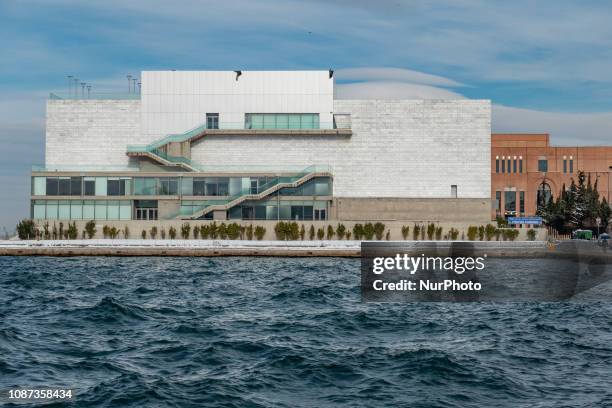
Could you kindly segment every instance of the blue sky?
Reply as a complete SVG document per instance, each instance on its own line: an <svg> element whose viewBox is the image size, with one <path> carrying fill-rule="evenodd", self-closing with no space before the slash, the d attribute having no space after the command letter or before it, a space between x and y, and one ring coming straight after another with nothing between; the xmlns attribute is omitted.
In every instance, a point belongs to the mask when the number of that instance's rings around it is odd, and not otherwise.
<svg viewBox="0 0 612 408"><path fill-rule="evenodd" d="M582 144L607 145L612 143L612 5L606 1L474 1L462 0L418 1L306 0L296 1L262 0L189 1L121 0L89 1L65 0L0 0L0 89L0 137L4 143L0 155L0 183L3 193L0 203L0 225L12 228L18 218L28 216L29 166L44 163L44 105L47 92L66 89L66 75L76 75L100 91L125 90L125 75L151 69L336 69L337 97L454 98L487 98L493 100L493 131L549 131L555 144L574 145Z"/></svg>

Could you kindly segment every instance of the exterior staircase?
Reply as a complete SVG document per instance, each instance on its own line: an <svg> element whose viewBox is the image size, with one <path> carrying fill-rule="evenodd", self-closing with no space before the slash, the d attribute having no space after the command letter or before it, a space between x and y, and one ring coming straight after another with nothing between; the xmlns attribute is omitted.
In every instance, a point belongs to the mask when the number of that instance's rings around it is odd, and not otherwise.
<svg viewBox="0 0 612 408"><path fill-rule="evenodd" d="M295 188L316 177L331 177L332 174L329 168L323 168L315 166L311 166L294 176L282 177L277 177L260 187L258 193L251 193L250 189L244 190L237 194L229 198L226 202L218 204L212 204L199 209L190 216L186 217L189 219L197 219L214 211L225 211L248 200L260 200L283 188ZM185 218L185 215L176 218Z"/></svg>

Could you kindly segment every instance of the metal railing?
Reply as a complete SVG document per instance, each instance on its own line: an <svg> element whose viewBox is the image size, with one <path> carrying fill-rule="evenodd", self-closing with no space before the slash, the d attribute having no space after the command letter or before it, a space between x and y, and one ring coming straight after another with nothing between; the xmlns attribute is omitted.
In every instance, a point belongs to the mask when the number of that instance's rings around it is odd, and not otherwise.
<svg viewBox="0 0 612 408"><path fill-rule="evenodd" d="M49 93L49 99L54 100L137 100L141 99L141 95L132 93L116 93L93 92L84 94Z"/></svg>

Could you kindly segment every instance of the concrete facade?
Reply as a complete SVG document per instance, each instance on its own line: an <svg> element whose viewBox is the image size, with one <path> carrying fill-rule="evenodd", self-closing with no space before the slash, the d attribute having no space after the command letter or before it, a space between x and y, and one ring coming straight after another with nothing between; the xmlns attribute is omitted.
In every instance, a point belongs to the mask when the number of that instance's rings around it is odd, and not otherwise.
<svg viewBox="0 0 612 408"><path fill-rule="evenodd" d="M334 175L334 195L340 197L404 197L451 198L451 185L457 185L458 198L488 198L490 193L490 100L335 100L333 112L350 113L353 133L350 137L321 137L297 136L290 137L208 136L192 146L191 157L195 162L216 165L224 164L237 166L275 164L308 166L314 164L331 165Z"/></svg>
<svg viewBox="0 0 612 408"><path fill-rule="evenodd" d="M127 165L129 160L125 153L127 144L135 144L147 142L140 130L141 112L141 100L64 100L48 99L46 109L46 127L45 166L50 167L55 165L64 166Z"/></svg>

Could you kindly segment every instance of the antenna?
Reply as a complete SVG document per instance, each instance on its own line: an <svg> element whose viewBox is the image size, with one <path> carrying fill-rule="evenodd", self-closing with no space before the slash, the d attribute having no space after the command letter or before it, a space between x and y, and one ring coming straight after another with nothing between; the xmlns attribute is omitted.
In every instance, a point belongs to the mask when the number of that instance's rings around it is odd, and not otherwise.
<svg viewBox="0 0 612 408"><path fill-rule="evenodd" d="M86 83L85 82L81 82L82 91L81 96L84 97L84 93L85 93L84 91Z"/></svg>
<svg viewBox="0 0 612 408"><path fill-rule="evenodd" d="M89 100L90 96L91 85L87 85L87 97Z"/></svg>
<svg viewBox="0 0 612 408"><path fill-rule="evenodd" d="M136 93L136 84L138 80L137 78L134 78L132 79L133 83L133 92Z"/></svg>
<svg viewBox="0 0 612 408"><path fill-rule="evenodd" d="M128 93L131 93L131 81L132 75L130 74L127 75L128 85Z"/></svg>
<svg viewBox="0 0 612 408"><path fill-rule="evenodd" d="M141 82L138 82L138 92L140 95L141 91Z"/></svg>
<svg viewBox="0 0 612 408"><path fill-rule="evenodd" d="M72 92L72 80L73 76L71 75L67 75L68 83L68 88L69 92L68 95L71 96Z"/></svg>

